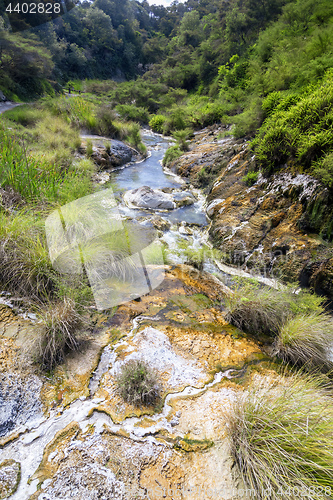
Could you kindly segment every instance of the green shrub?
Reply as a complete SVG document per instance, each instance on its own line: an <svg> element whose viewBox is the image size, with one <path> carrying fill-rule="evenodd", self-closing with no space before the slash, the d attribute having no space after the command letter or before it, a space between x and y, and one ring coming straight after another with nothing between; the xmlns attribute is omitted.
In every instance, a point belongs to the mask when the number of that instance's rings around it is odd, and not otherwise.
<svg viewBox="0 0 333 500"><path fill-rule="evenodd" d="M314 171L323 182L328 185L332 184L330 169L330 156L333 150L333 90L332 73L328 72L322 83L304 90L302 94L296 95L289 95L276 104L270 106L267 97L264 103L268 116L252 144L258 160L266 171L273 172L287 162L291 164L295 164L309 171ZM272 98L272 103L277 103L278 97L275 92Z"/></svg>
<svg viewBox="0 0 333 500"><path fill-rule="evenodd" d="M163 132L163 127L166 120L166 118L164 115L158 114L159 115L155 115L150 119L149 124L149 125L153 131L162 134Z"/></svg>
<svg viewBox="0 0 333 500"><path fill-rule="evenodd" d="M121 105L117 105L115 109L119 114L121 118L126 120L130 120L141 123L148 123L148 118L149 116L147 110L142 107L138 107L132 104L119 104Z"/></svg>
<svg viewBox="0 0 333 500"><path fill-rule="evenodd" d="M39 308L38 314L41 324L39 326L40 330L33 342L33 351L36 361L45 369L50 370L63 361L66 352L79 349L79 342L77 336L77 331L82 325L82 317L78 312L74 301L68 297L64 297L60 302L54 304L50 303Z"/></svg>
<svg viewBox="0 0 333 500"><path fill-rule="evenodd" d="M176 146L172 146L168 148L163 158L162 162L164 166L169 166L175 159L179 158L182 154L181 150L180 150L178 145Z"/></svg>
<svg viewBox="0 0 333 500"><path fill-rule="evenodd" d="M123 364L119 373L116 377L116 381L119 392L123 399L129 403L136 405L151 405L155 404L159 401L161 393L161 386L158 381L158 377L157 372L150 367L147 363L142 360L130 360Z"/></svg>
<svg viewBox="0 0 333 500"><path fill-rule="evenodd" d="M289 376L281 376L272 383L272 379L255 380L255 385L251 387L246 394L239 395L234 403L229 426L231 445L231 455L235 463L234 474L237 479L241 478L246 489L250 490L257 500L296 500L302 497L302 492L306 492L306 496L312 500L323 500L331 497L333 480L333 442L332 438L333 418L333 402L331 390L323 388L324 378L296 374Z"/></svg>
<svg viewBox="0 0 333 500"><path fill-rule="evenodd" d="M298 315L286 321L280 329L277 339L275 340L273 353L285 361L295 364L305 364L309 367L323 369L333 369L333 363L328 358L333 345L333 321L330 315L322 313L313 313L309 315Z"/></svg>
<svg viewBox="0 0 333 500"><path fill-rule="evenodd" d="M192 130L188 128L187 128L183 130L174 131L172 135L176 139L179 149L184 152L189 150L189 146L186 140L187 139L192 135Z"/></svg>
<svg viewBox="0 0 333 500"><path fill-rule="evenodd" d="M246 183L247 186L251 186L255 184L257 182L259 174L259 172L257 172L251 171L253 172L248 172L242 179L242 181Z"/></svg>
<svg viewBox="0 0 333 500"><path fill-rule="evenodd" d="M169 115L165 121L163 127L163 133L164 135L168 135L173 131L178 130L182 130L186 128L188 124L186 119L186 115L184 112L185 108L178 107L170 111Z"/></svg>

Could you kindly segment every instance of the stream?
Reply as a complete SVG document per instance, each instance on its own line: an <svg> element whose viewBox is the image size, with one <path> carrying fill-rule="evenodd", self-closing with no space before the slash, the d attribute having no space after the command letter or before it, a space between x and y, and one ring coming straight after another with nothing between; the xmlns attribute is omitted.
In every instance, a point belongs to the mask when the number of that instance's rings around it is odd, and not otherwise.
<svg viewBox="0 0 333 500"><path fill-rule="evenodd" d="M105 346L98 365L90 381L90 398L81 397L65 408L51 410L48 416L42 416L14 430L19 435L1 449L1 460L14 459L21 463L21 480L17 490L11 497L14 500L25 500L36 491L37 479L28 484L29 477L33 475L42 459L45 447L55 437L56 433L73 421L77 422L83 431L93 424L97 433L102 432L104 423L115 433L125 431L134 441L151 440L160 445L153 435L163 429L172 433L172 423L166 419L171 410L170 401L181 396L199 394L219 383L222 379L238 377L244 374L246 367L239 370L230 369L216 374L210 381L203 384L189 379L188 385L179 392L175 391L167 395L161 412L150 417L153 423L148 426L139 426L138 422L146 417L128 417L119 424L115 424L109 416L100 412L92 411L104 400L95 398L95 394L98 389L100 380L107 371L112 371L117 363L116 350L124 348L137 332L142 320L150 319L158 322L158 318L150 318L137 316L132 322L132 330L112 348ZM167 139L145 130L142 135L150 154L147 159L109 172L109 182L116 187L116 194L119 200L125 191L147 185L154 189L184 191L190 191L197 198L193 204L169 211L161 211L157 214L170 223L170 229L161 236L161 240L169 247L169 260L175 264L187 261L184 247L199 251L207 241L207 230L209 223L205 214L205 200L202 194L173 173L163 169L161 162L169 143ZM215 274L227 285L233 282L231 276L234 270L225 266L221 270L212 259L207 258L204 265L204 270ZM156 216L156 211L129 208L122 200L118 208L124 215L135 219ZM179 371L184 369L179 365Z"/></svg>

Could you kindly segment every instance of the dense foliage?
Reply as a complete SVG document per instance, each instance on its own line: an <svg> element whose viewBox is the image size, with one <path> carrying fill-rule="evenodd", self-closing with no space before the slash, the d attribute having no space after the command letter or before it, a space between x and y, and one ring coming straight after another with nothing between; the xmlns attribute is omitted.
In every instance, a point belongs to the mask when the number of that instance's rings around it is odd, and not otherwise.
<svg viewBox="0 0 333 500"><path fill-rule="evenodd" d="M251 0L189 0L184 3L173 3L167 8L133 0L96 0L92 3L84 1L64 16L36 28L16 34L9 32L5 17L0 26L0 88L9 95L23 98L59 90L58 83L89 93L92 99L104 99L119 118L150 124L154 131L170 135L185 129L184 138L193 130L218 122L233 124L232 133L237 137L252 136L258 131L253 146L262 167L269 174L287 163L299 170L312 172L329 187L333 186L332 84L333 48L330 42L333 35L333 3L329 0L266 0L262 2ZM177 151L186 149L185 139L179 142Z"/></svg>

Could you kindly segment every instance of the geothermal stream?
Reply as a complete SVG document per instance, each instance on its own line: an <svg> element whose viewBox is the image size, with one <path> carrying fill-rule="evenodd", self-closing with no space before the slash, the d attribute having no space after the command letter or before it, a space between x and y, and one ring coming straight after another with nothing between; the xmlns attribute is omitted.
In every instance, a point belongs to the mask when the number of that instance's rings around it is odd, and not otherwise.
<svg viewBox="0 0 333 500"><path fill-rule="evenodd" d="M14 459L21 462L21 479L18 490L10 497L14 500L26 499L36 491L39 480L35 479L28 485L28 480L32 476L42 459L45 447L52 441L58 431L62 430L70 423L74 421L79 424L84 433L92 423L95 428L95 433L102 433L105 424L114 433L127 432L130 438L136 441L152 441L158 445L162 444L152 436L158 431L163 429L167 430L172 434L172 424L166 419L171 410L170 401L175 398L189 395L193 396L202 393L220 382L224 377L229 379L241 376L246 372L246 365L241 369L229 369L223 372L216 373L212 381L204 384L200 387L189 385L179 392L169 393L165 399L162 411L149 417L155 423L149 427L137 425L147 416L125 418L121 424L114 424L111 418L106 414L92 411L104 400L94 398L100 379L107 370L112 369L117 357L116 352L117 348L127 345L129 340L135 335L142 320L158 321L158 318L141 316L132 320L133 326L126 339L119 341L111 350L108 345L104 350L97 368L90 382L90 398L80 398L64 409L51 410L49 417L44 417L38 422L31 426L27 426L15 430L15 434L20 433L19 437L8 443L1 452L1 460ZM44 486L48 483L45 481Z"/></svg>
<svg viewBox="0 0 333 500"><path fill-rule="evenodd" d="M125 339L120 341L113 347L108 346L104 348L98 365L89 383L90 398L81 397L65 408L50 410L49 414L15 429L12 433L12 440L1 449L1 460L14 459L21 463L21 478L17 491L10 497L14 500L26 499L36 491L39 480L37 479L28 484L29 477L33 475L42 459L44 450L58 432L74 421L78 423L83 431L93 424L97 433L103 432L104 423L115 433L126 431L132 440L150 440L162 446L152 435L162 428L173 434L172 424L166 419L172 409L170 405L171 400L183 396L200 394L218 383L225 377L229 379L243 375L246 370L247 364L240 370L229 369L215 374L213 380L198 383L199 377L188 377L186 382L182 381L182 387L188 384L185 388L167 395L161 412L149 417L154 423L150 427L137 425L146 416L125 418L120 424L115 424L107 414L93 411L104 400L94 398L101 379L107 371L114 373L119 369L121 362L117 360L117 348L126 346L137 333L141 321L146 320L158 321L159 318L136 317L133 321L133 327ZM186 189L194 194L197 200L194 204L157 214L171 222L171 229L165 233L161 239L170 247L170 259L173 259L175 264L187 261L178 247L178 242L185 239L187 246L199 250L203 244L207 244L207 231L208 223L204 211L204 196L176 175L163 170L161 162L168 145L167 140L156 134L144 131L143 135L145 143L150 151L150 156L145 160L111 172L104 177L103 185L108 180L115 182L121 193L126 190L148 185L152 188ZM210 260L204 263L204 270L215 274L227 285L232 284L231 275L252 275ZM130 208L121 202L119 208L123 214L134 218L156 215L156 211L152 212ZM188 234L178 230L189 226Z"/></svg>

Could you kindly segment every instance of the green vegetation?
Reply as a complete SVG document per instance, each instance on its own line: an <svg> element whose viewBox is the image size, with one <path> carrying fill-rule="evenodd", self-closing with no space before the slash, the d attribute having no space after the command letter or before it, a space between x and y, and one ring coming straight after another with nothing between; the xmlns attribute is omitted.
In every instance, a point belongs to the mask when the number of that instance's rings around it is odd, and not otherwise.
<svg viewBox="0 0 333 500"><path fill-rule="evenodd" d="M315 368L332 370L333 364L328 358L333 345L333 324L332 317L326 313L313 313L309 315L298 315L287 320L280 329L279 334L274 344L274 354L281 358L286 362L290 362L294 364L305 364L309 368Z"/></svg>
<svg viewBox="0 0 333 500"><path fill-rule="evenodd" d="M31 299L31 300L51 294L54 289L54 284L52 267L49 258L43 228L44 222L41 216L28 214L21 211L11 215L6 215L0 212L0 280L2 285L8 290L12 292L17 293Z"/></svg>
<svg viewBox="0 0 333 500"><path fill-rule="evenodd" d="M245 331L253 334L266 335L275 335L279 333L281 326L291 318L298 316L307 316L316 315L321 318L326 317L324 314L323 298L304 290L296 293L292 286L278 290L262 285L254 280L248 281L244 281L240 279L240 284L233 294L224 300L227 311L227 318L232 324Z"/></svg>
<svg viewBox="0 0 333 500"><path fill-rule="evenodd" d="M149 124L149 125L153 131L161 134L162 132L163 134L163 127L166 120L166 117L163 115L155 115L150 119Z"/></svg>
<svg viewBox="0 0 333 500"><path fill-rule="evenodd" d="M332 75L330 71L324 78L322 83L313 88L313 85L302 94L298 96L290 94L284 98L280 95L275 96L274 100L270 99L270 106L265 102L268 115L253 144L258 159L265 170L271 172L279 168L284 164L297 165L301 168L308 170L312 168L313 173L319 177L321 171L324 176L320 179L329 183L330 179L326 178L323 166L329 165L329 160L325 155L333 149L333 134L332 130L333 118L333 90Z"/></svg>
<svg viewBox="0 0 333 500"><path fill-rule="evenodd" d="M251 186L255 184L257 182L259 174L259 172L255 172L251 171L253 172L248 172L242 179L242 181L246 183L247 186Z"/></svg>
<svg viewBox="0 0 333 500"><path fill-rule="evenodd" d="M231 454L235 464L235 476L241 478L246 488L255 492L255 498L262 500L266 499L275 500L301 497L301 492L306 491L311 500L322 500L331 496L333 477L333 442L331 437L333 422L333 403L331 390L322 386L325 382L324 377L296 374L284 375L273 381L266 379L256 380L246 393L239 396L234 405L230 421Z"/></svg>
<svg viewBox="0 0 333 500"><path fill-rule="evenodd" d="M226 299L227 316L227 320L238 328L247 332L260 335L277 335L280 324L286 319L289 312L289 301L285 294L270 288L250 283L241 287L231 296Z"/></svg>
<svg viewBox="0 0 333 500"><path fill-rule="evenodd" d="M158 403L160 399L162 387L158 381L158 373L150 367L147 363L142 360L130 360L123 364L119 373L117 374L116 379L117 386L120 394L124 400L131 404L138 405L154 405Z"/></svg>
<svg viewBox="0 0 333 500"><path fill-rule="evenodd" d="M164 166L168 167L173 161L181 156L182 152L177 144L168 148L163 158L163 166Z"/></svg>

